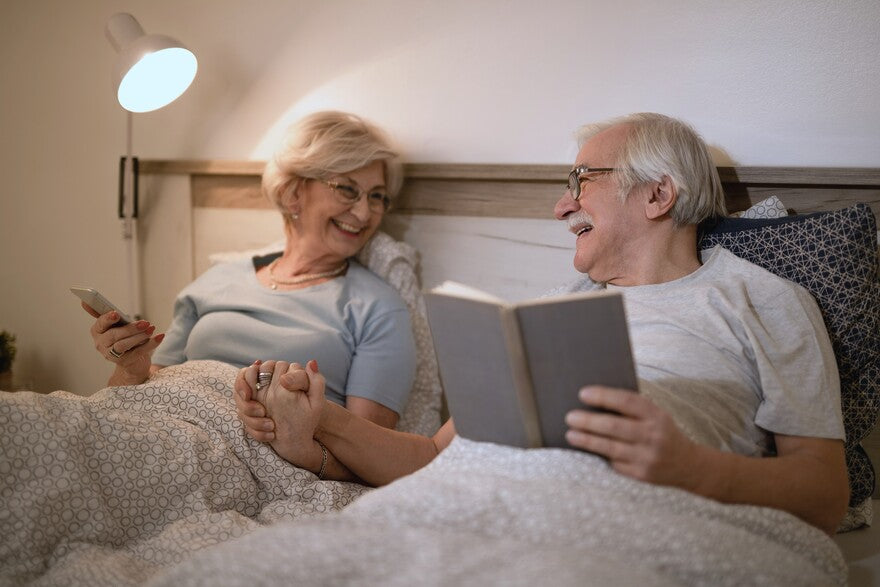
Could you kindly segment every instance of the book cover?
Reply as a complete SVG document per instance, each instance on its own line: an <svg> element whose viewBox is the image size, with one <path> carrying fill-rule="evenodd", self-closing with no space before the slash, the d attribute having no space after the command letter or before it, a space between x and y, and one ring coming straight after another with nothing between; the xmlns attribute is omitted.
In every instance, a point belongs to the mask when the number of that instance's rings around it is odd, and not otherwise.
<svg viewBox="0 0 880 587"><path fill-rule="evenodd" d="M622 297L619 292L597 291L511 303L466 286L448 282L425 294L428 317L445 394L458 434L472 440L496 442L524 448L545 447L570 447L565 440L564 416L569 410L585 407L576 396L583 385L598 384L636 390L637 385Z"/></svg>

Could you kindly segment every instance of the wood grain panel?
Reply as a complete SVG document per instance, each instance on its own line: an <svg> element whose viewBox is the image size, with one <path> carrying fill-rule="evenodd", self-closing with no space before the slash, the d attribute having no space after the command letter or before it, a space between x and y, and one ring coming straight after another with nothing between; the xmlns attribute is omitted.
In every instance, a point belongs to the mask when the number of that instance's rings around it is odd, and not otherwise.
<svg viewBox="0 0 880 587"><path fill-rule="evenodd" d="M210 175L199 174L191 176L191 196L194 207L220 208L271 209L272 205L261 193L259 176L233 175Z"/></svg>
<svg viewBox="0 0 880 587"><path fill-rule="evenodd" d="M799 213L834 210L849 206L859 202L867 203L872 209L876 217L880 219L880 189L842 187L838 188L833 187L785 186L744 186L731 186L731 189L725 188L728 201L737 200L744 191L751 202L758 202L772 195L776 195L788 207Z"/></svg>
<svg viewBox="0 0 880 587"><path fill-rule="evenodd" d="M564 165L445 164L435 163L412 163L405 166L407 181L395 205L394 213L405 215L439 215L522 218L551 218L553 206L563 192L569 167ZM880 218L880 168L718 167L730 212L740 211L771 195L776 195L798 213L836 209L858 202L868 203ZM192 176L192 194L194 205L201 207L237 208L271 208L259 193L259 178L265 163L260 161L145 160L141 162L141 174L183 174Z"/></svg>
<svg viewBox="0 0 880 587"><path fill-rule="evenodd" d="M260 176L265 165L264 161L213 160L139 160L140 173L150 175L174 174L179 175L231 175Z"/></svg>
<svg viewBox="0 0 880 587"><path fill-rule="evenodd" d="M717 168L723 183L864 186L880 187L880 168L834 167L792 167L725 166ZM560 164L467 164L445 163L409 163L404 166L407 178L543 182L564 182L571 166ZM266 162L251 160L147 160L140 160L140 172L144 174L225 175L241 175L260 176Z"/></svg>

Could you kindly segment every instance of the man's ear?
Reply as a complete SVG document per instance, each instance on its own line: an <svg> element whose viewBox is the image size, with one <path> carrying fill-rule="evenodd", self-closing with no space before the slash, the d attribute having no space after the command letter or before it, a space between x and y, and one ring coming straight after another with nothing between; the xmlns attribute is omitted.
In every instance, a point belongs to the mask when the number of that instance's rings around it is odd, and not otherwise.
<svg viewBox="0 0 880 587"><path fill-rule="evenodd" d="M650 219L657 219L670 213L677 199L677 190L675 184L668 175L664 175L659 182L654 185L646 203L646 216Z"/></svg>

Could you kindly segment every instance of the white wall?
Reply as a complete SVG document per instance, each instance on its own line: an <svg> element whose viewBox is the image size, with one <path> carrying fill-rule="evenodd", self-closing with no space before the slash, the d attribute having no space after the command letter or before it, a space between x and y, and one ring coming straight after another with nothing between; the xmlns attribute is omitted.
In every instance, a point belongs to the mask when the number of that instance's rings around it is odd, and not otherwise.
<svg viewBox="0 0 880 587"><path fill-rule="evenodd" d="M116 161L124 149L124 115L108 88L114 54L102 31L107 18L116 11L133 12L146 30L179 37L199 55L200 71L192 90L170 107L135 118L135 153L143 158L266 158L285 124L304 112L326 108L352 109L387 128L413 162L569 163L575 151L570 134L580 123L633 111L652 110L680 116L694 124L717 150L719 162L749 165L880 166L880 4L874 0L827 2L797 0L718 2L691 0L601 2L597 0L492 1L336 0L321 1L151 0L113 1L13 0L0 3L0 327L18 334L17 378L33 381L38 391L65 389L88 395L104 383L110 369L91 347L88 319L65 288L74 283L93 284L115 299L125 299L124 260L115 213ZM182 220L155 212L161 203L148 200L143 225L153 238ZM170 263L169 285L181 280L179 267ZM164 265L162 259L145 259L152 275Z"/></svg>

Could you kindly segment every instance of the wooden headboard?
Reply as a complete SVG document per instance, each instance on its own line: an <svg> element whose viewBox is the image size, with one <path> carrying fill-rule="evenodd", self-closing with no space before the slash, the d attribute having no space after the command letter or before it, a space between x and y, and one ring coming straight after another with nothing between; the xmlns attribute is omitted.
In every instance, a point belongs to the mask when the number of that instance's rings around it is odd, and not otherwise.
<svg viewBox="0 0 880 587"><path fill-rule="evenodd" d="M405 165L406 183L395 205L394 214L404 214L551 219L553 205L559 197L570 167L565 165L439 164L413 164ZM731 212L742 210L772 194L800 213L835 209L857 202L867 202L880 217L880 168L741 167L718 167ZM260 161L182 161L148 160L141 162L141 173L147 175L185 175L190 177L193 202L196 207L235 208L269 208L269 204L260 196L259 180L264 164Z"/></svg>
<svg viewBox="0 0 880 587"><path fill-rule="evenodd" d="M574 241L552 216L553 206L562 193L569 165L446 164L413 163L405 166L406 183L391 212L383 221L383 230L414 245L422 255L421 275L423 287L432 287L444 279L456 279L511 299L535 295L573 275L571 256ZM141 184L147 211L142 210L142 222L150 229L151 207L178 206L171 212L158 215L165 218L174 217L185 237L164 236L171 241L189 246L194 254L182 286L209 266L209 255L222 251L254 249L284 237L280 217L259 191L264 161L194 160L148 160L140 162ZM731 212L742 210L774 194L787 206L798 213L837 209L858 202L868 203L880 218L880 168L729 167L718 168ZM154 235L168 233L163 225L152 225ZM178 198L166 198L170 181ZM164 194L162 198L151 198L154 191Z"/></svg>
<svg viewBox="0 0 880 587"><path fill-rule="evenodd" d="M507 297L525 297L545 291L548 283L556 283L571 270L572 239L551 216L554 204L561 195L569 165L432 164L417 163L405 165L406 182L391 213L384 219L383 230L416 246L422 254L422 284L430 288L443 279L456 279ZM178 178L177 190L186 201L186 208L176 215L192 218L190 225L193 260L190 279L208 267L208 256L219 251L252 249L283 237L280 217L260 193L260 179L264 161L236 161L148 160L140 163L142 178ZM774 194L787 206L798 213L838 209L859 202L868 203L880 218L880 168L729 167L718 168L731 212L742 210ZM511 273L510 257L515 257L519 272Z"/></svg>

